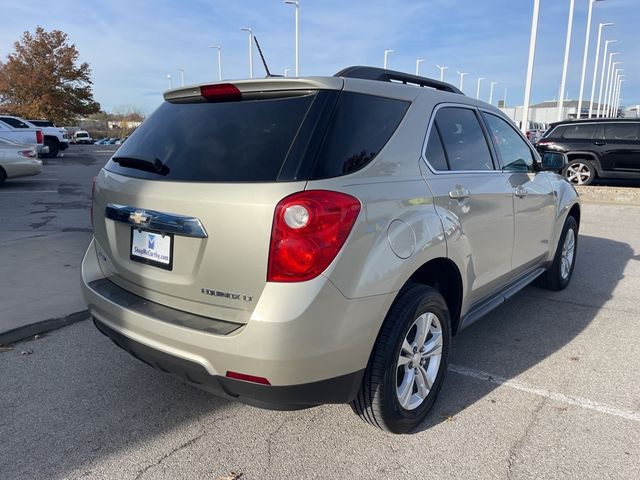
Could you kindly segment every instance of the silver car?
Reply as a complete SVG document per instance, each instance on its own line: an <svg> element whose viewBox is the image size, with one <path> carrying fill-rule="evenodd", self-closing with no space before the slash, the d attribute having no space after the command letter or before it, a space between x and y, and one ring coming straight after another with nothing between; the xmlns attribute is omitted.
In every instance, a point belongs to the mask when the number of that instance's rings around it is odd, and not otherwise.
<svg viewBox="0 0 640 480"><path fill-rule="evenodd" d="M272 78L190 86L166 91L165 101L114 154L95 180L92 216L95 234L82 263L83 293L97 328L138 359L219 396L266 408L297 409L327 403L348 403L367 423L395 433L407 432L420 423L432 406L444 379L453 336L533 281L554 291L568 286L575 262L581 210L576 190L557 173L567 160L562 154L548 153L542 158L498 108L466 96L448 83L371 67L349 67L332 77Z"/></svg>
<svg viewBox="0 0 640 480"><path fill-rule="evenodd" d="M19 144L2 138L0 138L0 185L7 179L25 176L30 176L39 174L42 170L42 161L37 158L37 148L36 144L30 145Z"/></svg>

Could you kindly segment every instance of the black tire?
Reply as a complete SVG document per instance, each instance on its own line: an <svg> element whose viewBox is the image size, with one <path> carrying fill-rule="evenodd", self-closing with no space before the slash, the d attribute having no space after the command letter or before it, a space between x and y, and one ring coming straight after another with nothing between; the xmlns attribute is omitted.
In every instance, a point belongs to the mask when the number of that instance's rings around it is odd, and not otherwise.
<svg viewBox="0 0 640 480"><path fill-rule="evenodd" d="M45 138L44 145L49 147L49 153L48 153L42 156L45 158L54 158L58 155L59 151L59 145L57 140Z"/></svg>
<svg viewBox="0 0 640 480"><path fill-rule="evenodd" d="M574 159L569 162L562 172L562 174L568 181L574 185L581 185L585 186L591 184L596 177L596 172L595 168L588 160L582 159Z"/></svg>
<svg viewBox="0 0 640 480"><path fill-rule="evenodd" d="M423 285L412 285L405 289L396 300L388 312L371 355L359 392L351 404L352 409L366 422L383 430L394 433L405 433L413 429L423 421L434 404L446 373L451 340L450 316L445 300L437 290ZM441 325L442 353L436 375L431 388L421 404L413 409L402 408L397 392L399 373L398 360L403 342L413 327L414 321L424 313L433 313Z"/></svg>
<svg viewBox="0 0 640 480"><path fill-rule="evenodd" d="M5 181L7 177L6 173L2 167L0 167L0 186Z"/></svg>
<svg viewBox="0 0 640 480"><path fill-rule="evenodd" d="M567 287L571 279L576 261L578 242L578 225L574 217L568 216L566 220L557 246L556 251L552 265L542 274L536 279L535 283L538 287L554 291L558 291ZM563 251L569 230L573 230L573 236L574 240L573 249L573 253L570 267L566 276L562 274Z"/></svg>

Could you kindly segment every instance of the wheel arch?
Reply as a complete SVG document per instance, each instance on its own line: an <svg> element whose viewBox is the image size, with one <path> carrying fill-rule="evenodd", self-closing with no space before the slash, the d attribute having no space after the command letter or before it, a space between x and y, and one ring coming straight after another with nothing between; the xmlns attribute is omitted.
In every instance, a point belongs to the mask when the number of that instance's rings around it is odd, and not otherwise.
<svg viewBox="0 0 640 480"><path fill-rule="evenodd" d="M600 175L602 171L599 160L598 156L594 153L589 151L573 151L567 154L567 159L569 164L574 161L582 160L587 161L593 166L595 170L597 175Z"/></svg>
<svg viewBox="0 0 640 480"><path fill-rule="evenodd" d="M463 289L463 284L461 275L457 266L450 258L439 257L430 260L415 270L400 290L398 297L403 293L405 289L412 285L418 284L430 286L438 290L444 298L450 313L452 335L458 331L462 303Z"/></svg>

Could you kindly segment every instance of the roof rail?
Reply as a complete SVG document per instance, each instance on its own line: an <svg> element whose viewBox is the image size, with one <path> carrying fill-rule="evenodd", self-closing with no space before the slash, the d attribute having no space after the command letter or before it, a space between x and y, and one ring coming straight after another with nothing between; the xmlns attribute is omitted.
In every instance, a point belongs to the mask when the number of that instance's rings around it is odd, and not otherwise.
<svg viewBox="0 0 640 480"><path fill-rule="evenodd" d="M462 91L450 84L436 80L406 73L381 68L364 66L352 66L344 68L333 76L336 77L357 78L370 80L408 84L464 95Z"/></svg>

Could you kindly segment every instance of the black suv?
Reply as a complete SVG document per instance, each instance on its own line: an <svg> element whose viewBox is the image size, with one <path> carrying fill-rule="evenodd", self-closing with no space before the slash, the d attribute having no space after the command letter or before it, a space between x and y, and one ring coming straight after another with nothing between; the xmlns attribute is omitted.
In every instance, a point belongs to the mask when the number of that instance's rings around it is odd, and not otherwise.
<svg viewBox="0 0 640 480"><path fill-rule="evenodd" d="M566 179L575 185L588 185L596 178L640 178L640 119L598 119L569 120L551 124L549 128L535 146L541 154L545 152L561 152L567 154L569 162L562 172Z"/></svg>

